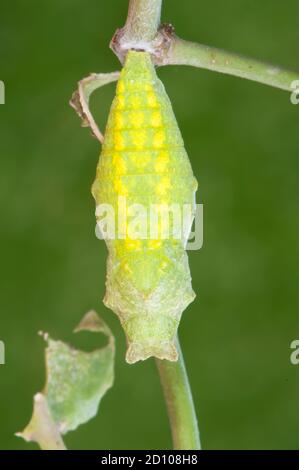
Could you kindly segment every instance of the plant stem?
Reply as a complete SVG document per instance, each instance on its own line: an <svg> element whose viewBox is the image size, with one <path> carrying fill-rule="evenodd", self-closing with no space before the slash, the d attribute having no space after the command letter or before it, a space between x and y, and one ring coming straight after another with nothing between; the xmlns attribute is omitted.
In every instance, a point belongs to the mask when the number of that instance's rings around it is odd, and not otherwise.
<svg viewBox="0 0 299 470"><path fill-rule="evenodd" d="M244 78L251 80L281 89L291 91L296 87L291 84L299 79L299 73L286 70L282 68L236 54L197 43L186 41L175 36L170 39L170 46L162 60L161 65L188 65L211 70Z"/></svg>
<svg viewBox="0 0 299 470"><path fill-rule="evenodd" d="M283 68L237 54L197 43L184 40L176 36L171 25L165 24L159 29L162 0L130 0L128 14L125 26L117 31L111 43L111 47L119 58L123 62L128 49L141 49L150 52L156 65L188 65L244 78L284 90L292 91L298 88L299 72L290 71Z"/></svg>
<svg viewBox="0 0 299 470"><path fill-rule="evenodd" d="M128 49L139 49L148 50L152 49L152 43L154 40L160 23L162 0L130 0L128 14L125 26L120 30L117 31L116 36L117 47L122 50L120 55L122 56ZM114 50L113 43L112 43L112 47Z"/></svg>
<svg viewBox="0 0 299 470"><path fill-rule="evenodd" d="M184 361L178 338L177 339L177 347L179 354L178 362L172 362L164 360L156 360L157 365L166 402L171 429L174 449L179 450L200 450L201 447L196 415L189 383Z"/></svg>

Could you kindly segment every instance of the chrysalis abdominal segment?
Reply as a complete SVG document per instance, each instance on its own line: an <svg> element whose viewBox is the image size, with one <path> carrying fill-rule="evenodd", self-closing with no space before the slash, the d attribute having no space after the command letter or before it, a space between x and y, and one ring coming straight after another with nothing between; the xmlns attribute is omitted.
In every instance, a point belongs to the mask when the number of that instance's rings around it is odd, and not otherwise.
<svg viewBox="0 0 299 470"><path fill-rule="evenodd" d="M182 207L188 203L195 209L195 194L197 185L171 105L163 85L157 76L149 54L145 52L130 51L127 55L126 61L117 85L116 95L112 104L105 133L104 142L92 191L97 205L110 204L117 213L119 197L126 198L127 205L140 204L147 208L152 205L178 205ZM185 240L170 236L167 240L158 235L154 240L149 236L145 238L132 238L127 232L123 239L106 240L109 253L107 265L106 294L103 302L117 314L125 331L128 345L126 356L127 362L132 363L152 356L173 361L177 360L178 355L174 341L182 312L195 297L192 287L187 255L184 248Z"/></svg>

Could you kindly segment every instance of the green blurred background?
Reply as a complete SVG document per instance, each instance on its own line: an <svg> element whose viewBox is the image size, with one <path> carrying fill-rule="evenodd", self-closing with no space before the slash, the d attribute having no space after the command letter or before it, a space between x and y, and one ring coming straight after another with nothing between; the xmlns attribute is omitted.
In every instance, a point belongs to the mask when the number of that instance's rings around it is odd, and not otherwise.
<svg viewBox="0 0 299 470"><path fill-rule="evenodd" d="M90 191L100 148L67 104L77 81L91 72L108 72L119 68L118 60L107 46L116 28L124 24L128 2L123 0L2 0L0 10L0 79L6 83L6 104L0 107L1 308L0 335L6 346L6 365L0 366L0 449L36 449L13 435L23 428L31 415L33 394L44 384L43 342L36 334L41 329L81 347L95 347L99 339L90 336L73 339L72 330L86 311L94 307L114 330L117 342L116 380L114 387L103 400L98 417L66 436L66 444L73 449L156 449L171 448L169 429L161 391L153 359L130 367L124 362L125 344L124 335L114 314L103 306L106 248L95 236L94 203ZM171 98L200 187L198 200L204 204L204 248L189 255L197 299L183 315L180 333L200 423L203 447L209 449L299 449L299 368L290 364L290 341L299 338L299 236L299 200L298 107L291 105L288 93L243 80L187 67L170 67L158 70ZM163 20L172 22L180 36L298 69L298 1L252 0L175 1L164 0ZM99 122L104 126L115 87L111 85L99 91L92 104Z"/></svg>

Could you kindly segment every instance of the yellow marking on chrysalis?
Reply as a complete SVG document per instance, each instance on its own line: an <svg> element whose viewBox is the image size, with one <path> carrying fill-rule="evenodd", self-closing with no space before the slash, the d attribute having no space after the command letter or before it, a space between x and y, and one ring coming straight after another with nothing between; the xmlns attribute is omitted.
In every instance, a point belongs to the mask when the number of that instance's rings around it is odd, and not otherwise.
<svg viewBox="0 0 299 470"><path fill-rule="evenodd" d="M153 239L154 240L149 240L148 244L149 248L149 249L153 249L154 250L160 248L162 244L161 240L157 240Z"/></svg>
<svg viewBox="0 0 299 470"><path fill-rule="evenodd" d="M121 94L124 93L125 89L125 85L123 81L124 80L119 80L117 86L117 92Z"/></svg>
<svg viewBox="0 0 299 470"><path fill-rule="evenodd" d="M149 107L155 108L159 107L159 104L156 96L154 92L149 92L147 96L147 99Z"/></svg>
<svg viewBox="0 0 299 470"><path fill-rule="evenodd" d="M123 110L125 106L125 99L123 95L119 95L118 97L117 95L116 102L116 110Z"/></svg>
<svg viewBox="0 0 299 470"><path fill-rule="evenodd" d="M131 138L134 146L136 150L143 150L144 146L146 142L147 137L146 133L144 129L143 129L139 131L132 131L131 134Z"/></svg>
<svg viewBox="0 0 299 470"><path fill-rule="evenodd" d="M114 144L115 148L117 151L121 151L125 149L125 144L123 136L120 132L115 132L114 137Z"/></svg>
<svg viewBox="0 0 299 470"><path fill-rule="evenodd" d="M127 196L128 193L128 189L121 180L122 179L119 178L115 179L114 184L115 191L120 195Z"/></svg>
<svg viewBox="0 0 299 470"><path fill-rule="evenodd" d="M126 171L126 164L123 158L118 154L114 154L112 162L115 167L116 174L124 174Z"/></svg>
<svg viewBox="0 0 299 470"><path fill-rule="evenodd" d="M162 118L161 114L159 110L155 111L154 110L151 116L151 125L154 127L161 127L162 125Z"/></svg>
<svg viewBox="0 0 299 470"><path fill-rule="evenodd" d="M149 154L145 153L138 153L136 154L131 156L131 160L133 165L139 170L140 169L142 169L150 162L151 158Z"/></svg>
<svg viewBox="0 0 299 470"><path fill-rule="evenodd" d="M125 240L125 247L126 249L131 251L135 250L139 250L141 247L141 241L139 240L129 239L129 238Z"/></svg>
<svg viewBox="0 0 299 470"><path fill-rule="evenodd" d="M157 158L155 165L155 170L158 172L164 172L166 168L169 163L169 154L165 151L161 151L163 152L160 152Z"/></svg>
<svg viewBox="0 0 299 470"><path fill-rule="evenodd" d="M156 149L160 149L165 143L165 133L163 129L162 129L158 131L154 134L153 143L153 147Z"/></svg>
<svg viewBox="0 0 299 470"><path fill-rule="evenodd" d="M141 102L140 97L135 95L131 95L130 98L130 105L133 109L137 109L141 107Z"/></svg>
<svg viewBox="0 0 299 470"><path fill-rule="evenodd" d="M156 191L159 196L160 195L165 195L169 189L171 185L169 177L164 177L164 179L163 177L158 185L157 184Z"/></svg>
<svg viewBox="0 0 299 470"><path fill-rule="evenodd" d="M134 127L138 127L137 128L141 127L144 122L144 114L142 111L134 110L129 115L130 124Z"/></svg>
<svg viewBox="0 0 299 470"><path fill-rule="evenodd" d="M123 117L122 113L118 112L116 112L115 115L115 128L118 129L118 130L123 128L124 126Z"/></svg>
<svg viewBox="0 0 299 470"><path fill-rule="evenodd" d="M153 85L150 83L145 83L144 86L144 90L147 92L153 92Z"/></svg>

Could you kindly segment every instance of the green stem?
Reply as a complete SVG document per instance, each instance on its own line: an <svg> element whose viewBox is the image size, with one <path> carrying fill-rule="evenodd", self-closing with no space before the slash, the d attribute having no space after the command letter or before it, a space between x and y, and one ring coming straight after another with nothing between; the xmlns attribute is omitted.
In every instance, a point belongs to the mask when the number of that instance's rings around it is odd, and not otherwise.
<svg viewBox="0 0 299 470"><path fill-rule="evenodd" d="M299 73L291 71L253 59L229 52L193 42L186 41L173 35L169 49L163 58L161 65L188 65L211 70L240 77L251 80L284 90L290 91L294 90L294 85L291 84L299 79Z"/></svg>
<svg viewBox="0 0 299 470"><path fill-rule="evenodd" d="M166 402L171 429L174 449L179 450L200 450L200 439L196 415L190 387L183 357L178 338L177 341L177 347L179 354L179 358L177 362L172 362L164 360L156 360L157 365Z"/></svg>
<svg viewBox="0 0 299 470"><path fill-rule="evenodd" d="M139 44L137 45L148 43L154 40L160 23L162 0L130 0L127 20L124 29L124 33L121 40L123 44L127 42L132 46L132 44Z"/></svg>

